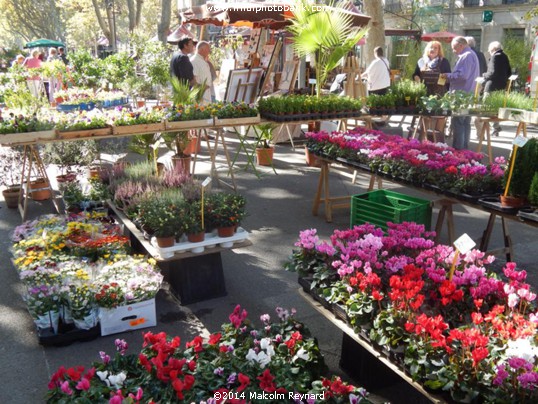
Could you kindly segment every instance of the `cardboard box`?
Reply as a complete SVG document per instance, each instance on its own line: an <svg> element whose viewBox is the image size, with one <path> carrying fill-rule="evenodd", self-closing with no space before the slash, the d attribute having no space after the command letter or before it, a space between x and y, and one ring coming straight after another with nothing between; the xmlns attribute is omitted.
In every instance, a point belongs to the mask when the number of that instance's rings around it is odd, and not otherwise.
<svg viewBox="0 0 538 404"><path fill-rule="evenodd" d="M141 302L111 309L100 308L99 315L101 331L102 336L149 327L156 326L156 315L155 298Z"/></svg>

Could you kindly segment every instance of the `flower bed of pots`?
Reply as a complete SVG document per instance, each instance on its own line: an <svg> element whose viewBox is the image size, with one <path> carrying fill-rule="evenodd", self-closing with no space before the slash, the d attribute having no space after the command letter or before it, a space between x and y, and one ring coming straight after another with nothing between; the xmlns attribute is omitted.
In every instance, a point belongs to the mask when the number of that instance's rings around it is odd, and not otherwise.
<svg viewBox="0 0 538 404"><path fill-rule="evenodd" d="M220 331L213 333L206 338L199 335L184 343L178 338L161 333L155 334L149 332L145 334L142 348L137 352L128 355L126 342L118 339L115 343L117 353L109 355L101 351L101 360L93 363L90 367L77 366L69 369L61 367L54 373L48 386L47 402L82 400L102 403L104 398L116 401L201 403L206 402L286 402L337 403L352 402L369 404L368 393L363 389L349 385L336 376L325 377L326 367L316 342L305 325L294 319L294 311L276 308L278 320L272 321L268 313L260 316L261 325L257 326L247 318L247 312L238 305L229 316L230 323L223 324Z"/></svg>
<svg viewBox="0 0 538 404"><path fill-rule="evenodd" d="M56 215L46 215L32 221L28 221L17 227L12 235L14 263L24 286L23 297L36 324L41 344L60 344L98 334L99 309L111 309L152 299L160 288L162 277L153 260L128 255L128 239L121 235L121 228L104 214L94 212L66 216Z"/></svg>
<svg viewBox="0 0 538 404"><path fill-rule="evenodd" d="M535 384L538 379L536 333L537 320L535 300L536 296L526 281L526 271L516 269L516 263L506 263L501 274L490 268L494 259L475 249L458 257L453 247L433 243L433 233L425 232L423 226L412 223L397 224L390 224L387 233L368 224L345 230L335 230L328 241L321 241L315 229L303 230L287 268L310 280L310 292L332 304L343 306L350 325L358 335L368 329L367 336L373 346L398 352L400 364L411 377L432 391L449 393L454 401L481 400L488 402L511 402L516 396L520 402L537 400ZM451 267L454 262L454 272L451 278Z"/></svg>
<svg viewBox="0 0 538 404"><path fill-rule="evenodd" d="M449 196L468 194L477 200L481 196L501 193L506 161L501 157L497 158L493 164L481 164L482 154L466 150L456 150L443 143L420 142L415 139L408 140L398 136L386 135L381 131L358 128L347 132L307 132L307 146L311 152L324 157L362 168L368 167L370 171L378 175L425 187L435 186L439 193L453 193Z"/></svg>

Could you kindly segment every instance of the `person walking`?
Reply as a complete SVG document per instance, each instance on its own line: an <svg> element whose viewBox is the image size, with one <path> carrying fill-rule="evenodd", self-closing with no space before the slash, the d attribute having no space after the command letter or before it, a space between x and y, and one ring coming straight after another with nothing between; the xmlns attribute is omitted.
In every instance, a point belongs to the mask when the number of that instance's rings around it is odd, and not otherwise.
<svg viewBox="0 0 538 404"><path fill-rule="evenodd" d="M484 85L484 99L493 91L500 90L505 90L512 71L508 56L504 52L501 43L497 41L492 41L488 47L488 52L490 53L491 57L488 63L487 71L483 75L485 80ZM497 121L494 125L493 135L497 137L502 129Z"/></svg>
<svg viewBox="0 0 538 404"><path fill-rule="evenodd" d="M458 57L454 67L451 73L443 73L439 76L449 81L450 87L450 91L461 90L472 94L474 92L475 80L479 75L479 63L478 58L468 45L466 39L462 36L458 36L453 39L451 43L452 50ZM471 129L471 116L452 116L453 147L456 149L468 149Z"/></svg>
<svg viewBox="0 0 538 404"><path fill-rule="evenodd" d="M203 94L202 103L207 105L212 102L212 98L214 95L213 82L211 70L210 66L206 59L207 59L211 50L211 47L209 43L205 41L199 41L196 47L196 53L190 59L193 69L194 78L196 82L204 87L204 92Z"/></svg>
<svg viewBox="0 0 538 404"><path fill-rule="evenodd" d="M32 95L38 98L41 96L42 89L41 84L41 79L38 73L28 77L27 80L27 84ZM34 49L31 53L31 57L27 57L22 64L28 69L36 69L41 67L42 62L39 56L41 51Z"/></svg>
<svg viewBox="0 0 538 404"><path fill-rule="evenodd" d="M193 66L188 56L194 51L194 44L192 38L185 36L178 41L178 50L173 54L170 65L170 73L172 77L176 77L181 81L188 83L191 87L197 83L194 77Z"/></svg>
<svg viewBox="0 0 538 404"><path fill-rule="evenodd" d="M61 59L62 61L65 65L69 65L69 61L65 53L65 51L64 47L59 47L58 50L58 55Z"/></svg>
<svg viewBox="0 0 538 404"><path fill-rule="evenodd" d="M383 48L379 46L374 48L375 59L369 65L364 73L362 73L361 78L367 79L369 93L381 95L386 94L390 85L390 69L388 60L384 56Z"/></svg>

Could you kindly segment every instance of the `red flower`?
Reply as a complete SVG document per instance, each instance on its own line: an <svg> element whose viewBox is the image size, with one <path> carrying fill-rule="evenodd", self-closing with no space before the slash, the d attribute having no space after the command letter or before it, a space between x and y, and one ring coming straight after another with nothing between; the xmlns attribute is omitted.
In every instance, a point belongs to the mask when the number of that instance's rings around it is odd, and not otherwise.
<svg viewBox="0 0 538 404"><path fill-rule="evenodd" d="M203 345L202 347L203 340L201 336L197 336L191 341L186 343L186 348L194 347L194 352L198 353L199 352L203 351Z"/></svg>
<svg viewBox="0 0 538 404"><path fill-rule="evenodd" d="M238 374L238 379L240 383L240 385L237 389L237 392L240 392L247 388L250 383L250 378L247 376L241 373Z"/></svg>
<svg viewBox="0 0 538 404"><path fill-rule="evenodd" d="M209 345L214 345L219 344L217 343L221 340L222 334L220 333L214 333L216 334L211 334L208 341Z"/></svg>
<svg viewBox="0 0 538 404"><path fill-rule="evenodd" d="M257 378L260 382L259 387L263 390L270 393L276 391L276 387L272 381L276 378L271 374L269 369L266 369L261 376L257 377Z"/></svg>

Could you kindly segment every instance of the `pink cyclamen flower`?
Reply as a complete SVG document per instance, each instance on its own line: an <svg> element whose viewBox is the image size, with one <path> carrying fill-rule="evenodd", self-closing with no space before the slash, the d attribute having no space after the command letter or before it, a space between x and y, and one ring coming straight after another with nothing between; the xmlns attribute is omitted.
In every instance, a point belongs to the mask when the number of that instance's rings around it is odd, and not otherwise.
<svg viewBox="0 0 538 404"><path fill-rule="evenodd" d="M73 394L73 392L69 385L69 381L64 381L61 385L61 390L64 394L71 395Z"/></svg>

